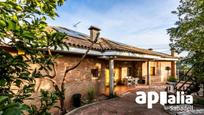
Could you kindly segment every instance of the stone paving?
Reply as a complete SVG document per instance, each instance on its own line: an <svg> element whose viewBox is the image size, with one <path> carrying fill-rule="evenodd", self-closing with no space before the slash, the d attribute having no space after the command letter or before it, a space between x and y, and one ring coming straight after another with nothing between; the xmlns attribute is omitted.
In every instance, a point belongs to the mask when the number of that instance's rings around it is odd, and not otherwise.
<svg viewBox="0 0 204 115"><path fill-rule="evenodd" d="M104 100L98 103L84 107L81 108L74 112L67 114L70 115L169 115L162 109L164 108L160 105L159 104L153 105L153 109L147 109L147 106L145 105L140 105L135 103L136 91L140 90L147 91L151 90L158 91L164 90L165 87L160 86L156 85L157 86L150 86L152 87L146 86L142 86L130 91L120 97L108 100Z"/></svg>

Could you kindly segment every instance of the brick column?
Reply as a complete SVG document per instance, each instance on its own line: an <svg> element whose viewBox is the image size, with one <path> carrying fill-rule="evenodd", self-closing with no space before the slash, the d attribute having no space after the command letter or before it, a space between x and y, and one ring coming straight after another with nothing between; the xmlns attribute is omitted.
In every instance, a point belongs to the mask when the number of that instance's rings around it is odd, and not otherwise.
<svg viewBox="0 0 204 115"><path fill-rule="evenodd" d="M171 64L171 76L174 76L176 78L177 77L176 74L176 61L172 61Z"/></svg>
<svg viewBox="0 0 204 115"><path fill-rule="evenodd" d="M177 78L176 73L176 61L172 61L171 64L171 76L175 76L173 77ZM175 48L172 48L171 51L171 56L176 57L177 57L177 53L175 52Z"/></svg>

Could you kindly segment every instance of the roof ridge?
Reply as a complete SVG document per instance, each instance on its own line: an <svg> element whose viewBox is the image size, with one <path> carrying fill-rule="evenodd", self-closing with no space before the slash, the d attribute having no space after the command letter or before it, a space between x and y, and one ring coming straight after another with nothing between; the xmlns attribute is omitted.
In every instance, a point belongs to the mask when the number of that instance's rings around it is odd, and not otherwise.
<svg viewBox="0 0 204 115"><path fill-rule="evenodd" d="M137 48L140 49L145 50L149 50L147 49L141 48L134 46L123 43L112 40L108 39L105 40L107 40L118 45L123 45L127 47Z"/></svg>
<svg viewBox="0 0 204 115"><path fill-rule="evenodd" d="M126 44L120 42L116 42L116 41L105 38L102 38L109 44L111 44L106 41L108 41L118 45L120 45L120 47L122 47L126 48L130 50L130 46L132 48L137 48L139 50L143 50L147 52L145 53L153 53L155 55L164 55L171 56L171 55L161 52L155 51L151 51L147 49L143 48L141 48L134 46ZM141 53L143 51L137 51Z"/></svg>
<svg viewBox="0 0 204 115"><path fill-rule="evenodd" d="M102 37L101 39L110 47L113 48L113 46L111 46L109 42L106 41L108 40Z"/></svg>

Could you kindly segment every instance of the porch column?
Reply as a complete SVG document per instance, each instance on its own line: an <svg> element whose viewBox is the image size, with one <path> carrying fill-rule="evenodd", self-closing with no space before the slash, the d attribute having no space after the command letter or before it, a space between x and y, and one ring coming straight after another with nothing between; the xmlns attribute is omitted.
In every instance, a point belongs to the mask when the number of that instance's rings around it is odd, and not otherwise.
<svg viewBox="0 0 204 115"><path fill-rule="evenodd" d="M171 76L175 76L173 77L177 78L176 73L176 61L172 61L171 64ZM171 48L171 56L176 57L177 57L177 54L175 48Z"/></svg>
<svg viewBox="0 0 204 115"><path fill-rule="evenodd" d="M171 76L175 76L173 77L177 78L176 73L176 61L172 61L171 64Z"/></svg>
<svg viewBox="0 0 204 115"><path fill-rule="evenodd" d="M114 61L115 60L111 59L109 61L109 75L110 73L109 78L109 95L111 98L114 94Z"/></svg>
<svg viewBox="0 0 204 115"><path fill-rule="evenodd" d="M147 62L147 85L150 85L151 84L150 73L150 68L149 59Z"/></svg>

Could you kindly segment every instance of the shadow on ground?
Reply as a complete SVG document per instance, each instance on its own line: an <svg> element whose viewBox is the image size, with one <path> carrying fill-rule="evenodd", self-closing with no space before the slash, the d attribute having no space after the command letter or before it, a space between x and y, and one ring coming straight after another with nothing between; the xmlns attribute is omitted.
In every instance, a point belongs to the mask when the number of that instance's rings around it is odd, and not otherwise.
<svg viewBox="0 0 204 115"><path fill-rule="evenodd" d="M120 97L108 100L104 100L99 103L91 105L90 106L84 107L68 115L168 115L163 109L161 105L159 104L153 105L153 109L147 109L147 107L145 104L143 105L136 104L135 100L136 96L136 91L141 90L147 91L150 90L156 90L153 88L140 88L142 89L133 90L126 94ZM159 89L160 92L163 89Z"/></svg>

